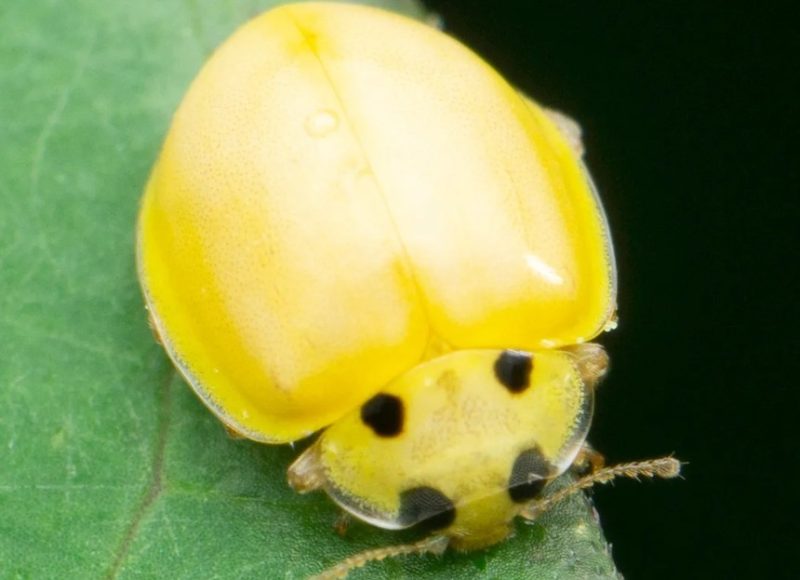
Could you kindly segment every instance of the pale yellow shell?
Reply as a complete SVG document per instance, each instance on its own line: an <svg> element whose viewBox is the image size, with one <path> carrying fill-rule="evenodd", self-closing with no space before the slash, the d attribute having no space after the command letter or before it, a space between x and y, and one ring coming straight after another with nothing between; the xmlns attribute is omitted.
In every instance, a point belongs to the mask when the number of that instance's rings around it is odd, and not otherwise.
<svg viewBox="0 0 800 580"><path fill-rule="evenodd" d="M339 419L403 372L428 359L451 350L490 348L539 349L585 341L602 331L615 310L613 257L603 211L575 154L554 123L469 50L441 32L399 16L364 7L328 4L299 4L272 10L242 27L209 59L179 108L143 199L138 232L139 274L154 321L169 354L201 397L229 427L254 439L270 442L293 441Z"/></svg>

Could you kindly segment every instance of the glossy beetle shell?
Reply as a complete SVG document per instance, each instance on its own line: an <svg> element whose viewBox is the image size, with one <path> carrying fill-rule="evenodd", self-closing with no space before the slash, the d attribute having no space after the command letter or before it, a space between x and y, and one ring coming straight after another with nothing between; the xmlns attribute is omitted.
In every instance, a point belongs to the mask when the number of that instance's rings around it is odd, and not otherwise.
<svg viewBox="0 0 800 580"><path fill-rule="evenodd" d="M407 370L445 352L469 349L542 349L583 342L598 334L611 320L615 307L615 279L612 249L602 208L575 152L547 113L521 95L475 54L441 32L399 16L372 9L344 5L302 4L275 9L246 24L218 49L197 77L177 112L144 196L138 227L138 269L152 319L168 353L203 400L231 429L262 442L293 441L336 421Z"/></svg>

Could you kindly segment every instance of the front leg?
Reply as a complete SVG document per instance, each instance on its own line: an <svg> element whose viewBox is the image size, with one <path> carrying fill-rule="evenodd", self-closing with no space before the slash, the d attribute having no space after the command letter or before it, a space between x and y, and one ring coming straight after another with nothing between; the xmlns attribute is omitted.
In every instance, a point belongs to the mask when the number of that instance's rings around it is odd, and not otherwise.
<svg viewBox="0 0 800 580"><path fill-rule="evenodd" d="M334 531L341 537L345 537L353 519L350 513L342 510L335 520L333 524Z"/></svg>
<svg viewBox="0 0 800 580"><path fill-rule="evenodd" d="M597 451L587 443L584 444L572 464L571 470L576 476L581 477L598 471L605 466L605 459L603 455Z"/></svg>

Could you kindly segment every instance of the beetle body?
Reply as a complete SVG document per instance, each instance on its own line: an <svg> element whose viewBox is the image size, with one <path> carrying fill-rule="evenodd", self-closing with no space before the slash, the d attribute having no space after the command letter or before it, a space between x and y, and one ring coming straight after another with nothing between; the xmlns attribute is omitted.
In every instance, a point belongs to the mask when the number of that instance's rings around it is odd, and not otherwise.
<svg viewBox="0 0 800 580"><path fill-rule="evenodd" d="M542 108L521 95L475 54L441 32L399 16L366 7L313 3L280 7L247 23L216 51L194 82L176 114L143 198L138 227L138 271L153 324L168 354L203 401L232 431L264 443L290 442L333 424L291 474L299 489L325 488L344 508L377 525L402 528L440 515L450 509L422 509L420 497L403 511L398 498L420 488L434 489L457 510L446 528L468 548L504 538L508 522L518 510L507 489L550 479L568 467L586 437L591 409L589 387L576 354L560 348L585 343L613 323L616 286L613 253L602 207L567 135ZM394 396L410 414L397 436L384 437L368 424L370 402ZM518 393L503 387L494 366L508 351L533 360L529 387ZM373 477L384 464L402 471L379 486ZM588 345L594 361L606 360L599 349ZM436 469L442 470L444 490L436 488ZM436 435L436 423L449 431ZM513 471L518 459L527 467Z"/></svg>

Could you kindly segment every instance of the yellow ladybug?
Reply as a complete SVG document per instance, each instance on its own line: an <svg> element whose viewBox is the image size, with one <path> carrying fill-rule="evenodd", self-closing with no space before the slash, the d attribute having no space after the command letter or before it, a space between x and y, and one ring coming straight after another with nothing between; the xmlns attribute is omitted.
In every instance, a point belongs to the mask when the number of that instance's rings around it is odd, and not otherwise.
<svg viewBox="0 0 800 580"><path fill-rule="evenodd" d="M505 538L510 520L540 495L543 486L585 455L584 443L592 412L592 387L605 370L606 353L587 341L614 325L616 284L613 252L603 209L579 158L579 143L568 121L523 97L479 57L445 34L399 15L356 5L310 3L283 6L261 15L238 30L208 61L181 103L143 196L138 226L138 272L154 328L171 359L203 401L233 433L264 443L289 443L328 427L290 470L290 482L301 491L323 488L346 510L379 527L399 529L423 523L435 531L432 547L480 548Z"/></svg>

